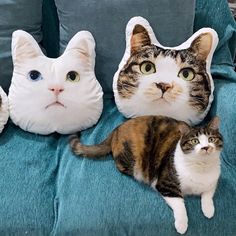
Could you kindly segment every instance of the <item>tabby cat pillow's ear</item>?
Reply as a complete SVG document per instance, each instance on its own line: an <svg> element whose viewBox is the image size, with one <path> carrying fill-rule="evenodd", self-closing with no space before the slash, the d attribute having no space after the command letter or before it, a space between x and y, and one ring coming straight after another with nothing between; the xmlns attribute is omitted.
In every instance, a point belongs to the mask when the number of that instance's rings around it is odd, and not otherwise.
<svg viewBox="0 0 236 236"><path fill-rule="evenodd" d="M211 51L213 42L213 36L208 32L200 34L197 38L195 38L191 44L190 49L190 50L194 52L199 60L205 61L206 60L208 56Z"/></svg>
<svg viewBox="0 0 236 236"><path fill-rule="evenodd" d="M149 36L148 32L142 25L136 24L134 28L132 33L131 40L131 53L133 53L137 51L142 47L144 46L151 45L151 40Z"/></svg>
<svg viewBox="0 0 236 236"><path fill-rule="evenodd" d="M12 39L12 53L13 63L16 64L16 63L24 61L26 59L31 59L39 56L43 54L38 44L32 36L26 32L21 30L16 30L18 31L13 32Z"/></svg>
<svg viewBox="0 0 236 236"><path fill-rule="evenodd" d="M88 62L92 62L94 65L95 57L95 41L91 33L87 31L80 31L71 39L67 47L66 48L65 53L68 53L73 52L78 53L78 55L81 59L81 55L85 57L82 58L88 61Z"/></svg>
<svg viewBox="0 0 236 236"><path fill-rule="evenodd" d="M212 118L212 119L208 124L208 128L212 129L213 130L218 130L219 129L220 121L219 117L216 116Z"/></svg>

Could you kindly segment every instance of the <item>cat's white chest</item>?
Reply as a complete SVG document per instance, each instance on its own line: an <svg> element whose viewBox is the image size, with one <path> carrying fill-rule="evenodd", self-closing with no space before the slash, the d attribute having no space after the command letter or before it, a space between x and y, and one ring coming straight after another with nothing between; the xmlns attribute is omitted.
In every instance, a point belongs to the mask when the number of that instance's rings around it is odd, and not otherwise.
<svg viewBox="0 0 236 236"><path fill-rule="evenodd" d="M181 189L184 195L199 195L204 192L208 191L216 186L218 179L220 175L220 167L215 167L214 169L204 173L199 173L193 170L189 170L183 169L178 173Z"/></svg>
<svg viewBox="0 0 236 236"><path fill-rule="evenodd" d="M182 192L185 195L199 195L216 187L220 173L220 160L218 155L210 157L204 157L209 159L209 161L202 160L192 161L186 160L186 156L184 156L178 146L175 153L175 161L174 161Z"/></svg>

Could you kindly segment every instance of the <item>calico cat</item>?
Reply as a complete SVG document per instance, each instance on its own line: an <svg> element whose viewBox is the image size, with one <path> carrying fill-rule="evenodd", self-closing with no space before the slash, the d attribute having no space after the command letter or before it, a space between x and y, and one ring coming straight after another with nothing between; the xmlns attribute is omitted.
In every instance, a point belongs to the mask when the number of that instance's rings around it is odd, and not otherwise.
<svg viewBox="0 0 236 236"><path fill-rule="evenodd" d="M189 48L184 49L170 48L166 48L152 44L149 33L144 26L137 24L133 29L130 41L130 56L118 76L114 91L116 96L116 102L121 112L128 118L146 115L162 115L185 121L189 124L197 124L204 118L208 111L212 100L213 82L207 65L208 55L212 52L213 44L213 35L209 32L200 33L192 42ZM140 104L136 107L134 104Z"/></svg>
<svg viewBox="0 0 236 236"><path fill-rule="evenodd" d="M214 210L213 197L220 174L220 155L223 145L223 139L218 129L219 125L219 121L218 117L213 118L205 127L191 127L184 122L170 118L161 116L144 116L129 120L118 127L111 133L107 139L100 144L91 146L83 145L76 135L72 136L70 142L74 154L90 158L99 158L111 152L117 167L119 171L149 185L159 192L173 211L175 220L176 231L182 234L186 232L188 225L188 219L184 201L184 195L201 195L201 205L203 213L208 219L214 216Z"/></svg>

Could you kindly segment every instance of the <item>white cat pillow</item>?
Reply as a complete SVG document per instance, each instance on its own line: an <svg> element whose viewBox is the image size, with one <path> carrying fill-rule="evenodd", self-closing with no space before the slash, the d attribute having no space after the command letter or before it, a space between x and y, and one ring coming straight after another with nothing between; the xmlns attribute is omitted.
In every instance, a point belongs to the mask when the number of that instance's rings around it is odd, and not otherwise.
<svg viewBox="0 0 236 236"><path fill-rule="evenodd" d="M12 45L12 53L14 68L12 82L9 91L9 98L10 116L14 123L19 126L24 130L44 135L56 132L63 134L67 134L82 130L92 126L97 122L101 114L103 107L103 94L102 89L95 76L94 70L95 62L95 42L93 36L88 31L82 31L76 34L71 40L62 56L55 59L49 58L44 55L37 43L32 36L22 30L13 32Z"/></svg>
<svg viewBox="0 0 236 236"><path fill-rule="evenodd" d="M210 67L213 54L218 42L218 37L216 32L212 29L208 28L204 28L195 33L192 37L178 47L163 47L157 40L152 29L147 20L141 17L134 17L128 23L126 30L126 50L118 70L114 76L113 85L113 89L117 106L120 112L128 118L146 115L162 115L185 121L190 124L197 124L203 120L210 108L213 98L214 83L210 73Z"/></svg>
<svg viewBox="0 0 236 236"><path fill-rule="evenodd" d="M0 133L2 132L4 128L6 123L7 123L9 116L9 109L8 98L6 94L2 88L0 86Z"/></svg>

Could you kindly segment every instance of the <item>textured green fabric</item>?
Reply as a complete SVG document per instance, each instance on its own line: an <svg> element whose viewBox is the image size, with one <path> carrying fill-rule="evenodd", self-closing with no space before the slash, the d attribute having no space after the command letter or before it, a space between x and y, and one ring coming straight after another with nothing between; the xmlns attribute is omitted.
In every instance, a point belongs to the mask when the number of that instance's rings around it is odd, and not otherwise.
<svg viewBox="0 0 236 236"><path fill-rule="evenodd" d="M147 19L150 23L159 41L167 46L176 46L185 41L192 33L194 12L195 0L186 1L184 0L159 0L155 1L151 0L98 0L71 0L69 5L67 0L55 0L58 10L60 22L60 40L61 52L63 52L67 44L74 34L81 30L89 30L95 38L96 44L96 75L104 90L106 97L112 97L112 85L113 77L123 56L125 49L125 31L126 25L131 17L136 16L141 16Z"/></svg>
<svg viewBox="0 0 236 236"><path fill-rule="evenodd" d="M8 91L12 75L12 70L11 47L11 40L12 32L18 29L24 30L33 35L39 43L42 39L41 25L42 17L42 0L1 0L0 3L0 86L2 86L5 91Z"/></svg>
<svg viewBox="0 0 236 236"><path fill-rule="evenodd" d="M49 235L53 227L55 217L54 212L54 199L56 188L57 163L58 161L56 157L57 143L58 135L53 135L46 137L28 133L10 123L5 130L0 136L0 218L0 236L19 235Z"/></svg>

